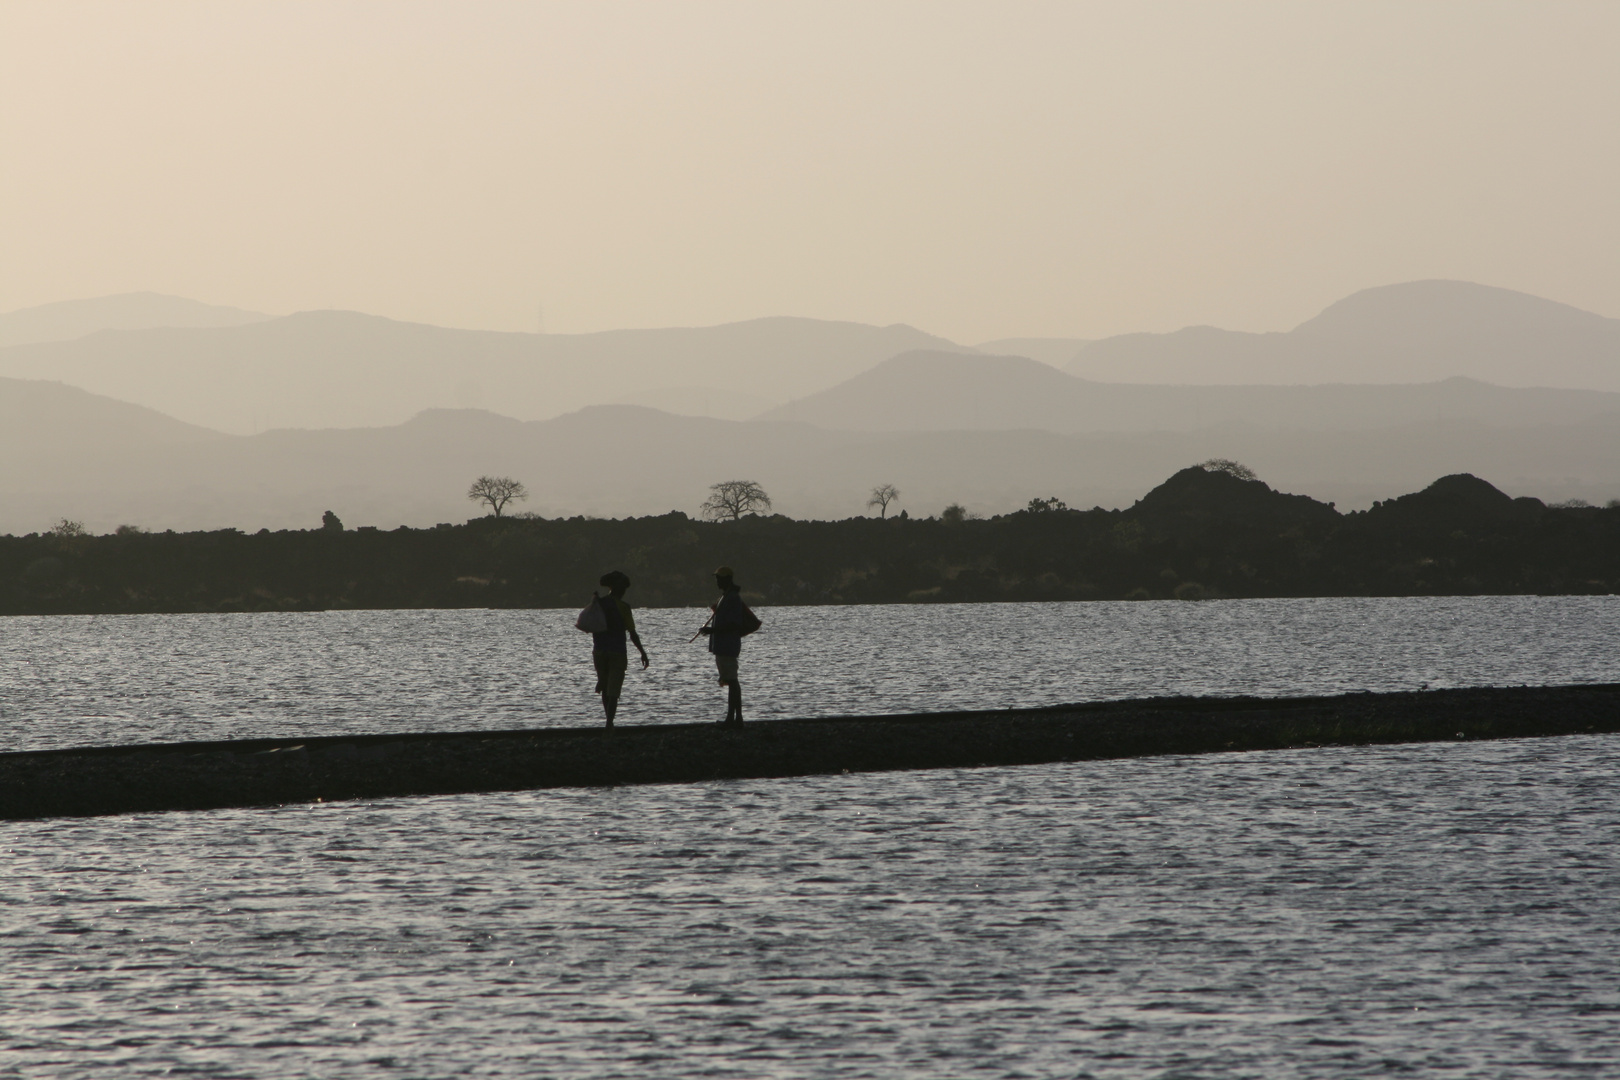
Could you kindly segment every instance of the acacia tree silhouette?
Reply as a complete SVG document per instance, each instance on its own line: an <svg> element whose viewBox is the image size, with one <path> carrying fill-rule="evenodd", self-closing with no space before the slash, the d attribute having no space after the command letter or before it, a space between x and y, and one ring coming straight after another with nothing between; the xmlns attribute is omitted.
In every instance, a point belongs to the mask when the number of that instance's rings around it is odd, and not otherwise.
<svg viewBox="0 0 1620 1080"><path fill-rule="evenodd" d="M509 477L481 476L470 485L466 496L471 501L487 503L496 517L501 517L504 506L510 501L527 499L529 493L521 482Z"/></svg>
<svg viewBox="0 0 1620 1080"><path fill-rule="evenodd" d="M1199 467L1208 472L1222 472L1241 480L1256 480L1257 476L1252 469L1234 460L1218 458L1212 458L1200 463Z"/></svg>
<svg viewBox="0 0 1620 1080"><path fill-rule="evenodd" d="M750 480L732 480L710 485L711 494L700 507L700 514L707 520L737 520L747 514L772 507L771 499L759 484Z"/></svg>
<svg viewBox="0 0 1620 1080"><path fill-rule="evenodd" d="M886 509L890 503L898 500L901 493L893 484L883 484L873 488L866 504L867 508L876 507L880 508L880 518L886 518Z"/></svg>

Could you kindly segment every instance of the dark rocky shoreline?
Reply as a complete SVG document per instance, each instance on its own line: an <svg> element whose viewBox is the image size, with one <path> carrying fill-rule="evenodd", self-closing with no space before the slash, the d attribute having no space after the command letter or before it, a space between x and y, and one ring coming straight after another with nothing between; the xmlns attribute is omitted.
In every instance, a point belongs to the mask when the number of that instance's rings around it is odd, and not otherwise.
<svg viewBox="0 0 1620 1080"><path fill-rule="evenodd" d="M0 754L0 818L18 819L254 806L351 799L543 788L779 777L884 770L973 767L1213 752L1620 732L1620 684L1467 689L1302 698L1163 698L1031 709L753 722L738 730L695 724L477 732L344 736L13 752Z"/></svg>
<svg viewBox="0 0 1620 1080"><path fill-rule="evenodd" d="M1222 471L1197 466L1179 471L1128 509L1067 509L1055 500L1033 500L1029 509L979 521L962 516L806 521L774 516L711 523L679 513L625 520L484 518L430 529L159 533L0 535L0 615L38 615L456 608L579 609L605 569L621 568L636 582L631 601L639 607L699 607L713 601L712 568L724 564L739 567L745 601L758 606L1369 596L1504 595L1600 595L1620 593L1620 500L1613 507L1547 506L1532 498L1513 498L1473 475L1449 475L1420 491L1353 513Z"/></svg>

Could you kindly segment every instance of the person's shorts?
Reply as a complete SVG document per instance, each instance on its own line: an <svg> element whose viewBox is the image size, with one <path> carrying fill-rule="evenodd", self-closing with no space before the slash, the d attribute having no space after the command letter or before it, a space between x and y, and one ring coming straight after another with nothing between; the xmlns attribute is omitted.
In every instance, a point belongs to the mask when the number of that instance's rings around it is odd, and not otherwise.
<svg viewBox="0 0 1620 1080"><path fill-rule="evenodd" d="M738 657L715 654L714 658L719 676L719 682L723 685L729 685L738 678Z"/></svg>
<svg viewBox="0 0 1620 1080"><path fill-rule="evenodd" d="M620 696L628 665L628 654L620 652L593 650L593 660L601 688L600 692L604 698L617 700Z"/></svg>

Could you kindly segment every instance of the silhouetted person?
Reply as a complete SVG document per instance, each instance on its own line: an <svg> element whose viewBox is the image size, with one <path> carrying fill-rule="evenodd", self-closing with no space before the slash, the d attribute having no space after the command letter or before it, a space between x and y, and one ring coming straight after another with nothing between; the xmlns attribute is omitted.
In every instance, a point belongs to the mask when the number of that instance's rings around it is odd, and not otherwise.
<svg viewBox="0 0 1620 1080"><path fill-rule="evenodd" d="M699 631L709 639L709 650L714 655L720 684L729 688L727 713L723 724L739 727L743 722L741 689L738 677L738 665L742 636L758 628L758 623L741 599L739 587L735 584L731 567L723 566L715 571L716 583L723 593L713 608L711 623Z"/></svg>
<svg viewBox="0 0 1620 1080"><path fill-rule="evenodd" d="M608 728L613 726L628 664L627 637L638 649L644 669L651 663L635 628L631 607L622 599L631 582L622 571L613 571L602 576L598 584L610 590L608 596L596 600L606 616L608 627L606 631L593 634L593 659L598 678L596 690L601 695Z"/></svg>

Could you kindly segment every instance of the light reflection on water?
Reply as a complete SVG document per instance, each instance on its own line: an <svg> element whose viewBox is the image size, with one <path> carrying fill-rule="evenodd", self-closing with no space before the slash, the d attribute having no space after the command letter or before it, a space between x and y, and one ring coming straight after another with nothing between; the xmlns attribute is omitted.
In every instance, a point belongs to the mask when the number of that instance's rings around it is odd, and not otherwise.
<svg viewBox="0 0 1620 1080"><path fill-rule="evenodd" d="M1620 988L1613 971L1620 930L1618 738L1589 736L1485 743L1327 749L986 769L481 795L0 825L0 941L5 957L0 1073L22 1075L374 1076L1071 1077L1446 1075L1471 1077L1613 1075L1620 1070Z"/></svg>
<svg viewBox="0 0 1620 1080"><path fill-rule="evenodd" d="M1620 681L1620 597L1471 597L1467 598L1286 599L1192 603L1084 603L761 608L765 628L745 643L742 672L750 717L765 718L1017 706L1166 694L1294 694L1452 686ZM0 749L140 742L417 730L500 729L599 722L587 638L571 628L573 612L461 610L12 618L0 620ZM648 609L636 614L654 663L646 673L632 664L619 719L625 723L720 719L725 707L703 644L687 642L706 613L690 609Z"/></svg>

